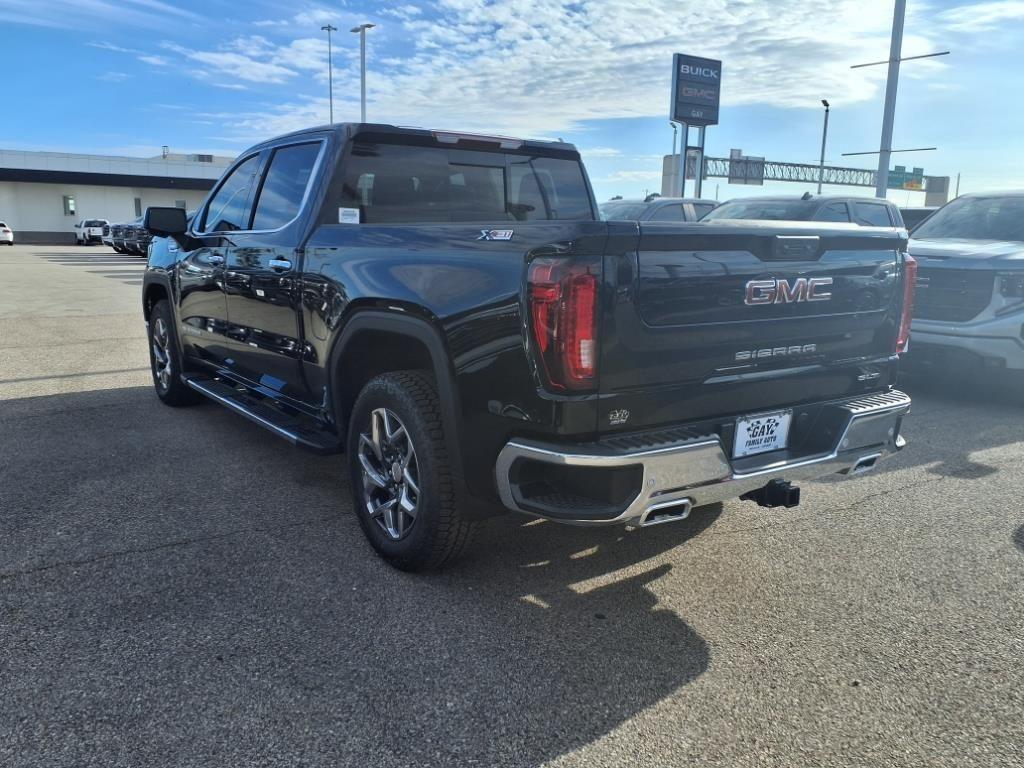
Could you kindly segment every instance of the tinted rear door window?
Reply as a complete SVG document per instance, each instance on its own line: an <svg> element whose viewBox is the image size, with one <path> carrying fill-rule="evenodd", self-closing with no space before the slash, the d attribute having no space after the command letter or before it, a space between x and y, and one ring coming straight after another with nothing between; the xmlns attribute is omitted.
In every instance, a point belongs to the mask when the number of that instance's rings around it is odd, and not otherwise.
<svg viewBox="0 0 1024 768"><path fill-rule="evenodd" d="M693 203L693 206L698 220L702 218L716 207L712 204Z"/></svg>
<svg viewBox="0 0 1024 768"><path fill-rule="evenodd" d="M252 227L256 230L276 229L292 221L298 214L322 144L318 142L281 147L275 150L260 190Z"/></svg>
<svg viewBox="0 0 1024 768"><path fill-rule="evenodd" d="M682 204L669 204L657 208L648 220L655 221L684 221L685 219Z"/></svg>
<svg viewBox="0 0 1024 768"><path fill-rule="evenodd" d="M888 208L882 204L858 202L854 202L854 213L857 223L866 226L871 226L892 227L893 223L889 215Z"/></svg>

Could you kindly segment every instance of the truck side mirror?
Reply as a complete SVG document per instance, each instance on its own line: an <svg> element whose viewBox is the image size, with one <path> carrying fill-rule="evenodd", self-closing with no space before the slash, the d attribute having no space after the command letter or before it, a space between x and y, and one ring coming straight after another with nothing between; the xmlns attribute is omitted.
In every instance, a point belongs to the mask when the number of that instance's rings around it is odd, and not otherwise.
<svg viewBox="0 0 1024 768"><path fill-rule="evenodd" d="M143 227L153 235L159 237L179 237L185 234L187 226L186 213L184 209L176 207L148 207L143 221Z"/></svg>

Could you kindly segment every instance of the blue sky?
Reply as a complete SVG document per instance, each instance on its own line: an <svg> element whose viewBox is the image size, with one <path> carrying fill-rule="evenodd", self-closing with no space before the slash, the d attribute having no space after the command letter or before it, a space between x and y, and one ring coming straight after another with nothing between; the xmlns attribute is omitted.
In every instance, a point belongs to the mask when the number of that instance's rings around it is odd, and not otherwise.
<svg viewBox="0 0 1024 768"><path fill-rule="evenodd" d="M822 97L832 102L827 163L873 168L873 157L843 158L840 153L878 149L885 67L850 70L850 64L887 59L893 0L504 0L307 3L135 0L0 0L5 104L0 147L153 156L166 144L177 152L236 153L251 143L287 130L328 121L326 23L334 24L334 106L336 121L358 119L358 38L347 30L362 21L378 25L368 33L368 117L371 121L565 139L582 148L599 199L659 189L661 155L671 150L672 132L666 119L673 51L723 59L721 125L707 129L707 154L727 157L730 147L778 161L817 162L821 139ZM1024 187L1024 107L1017 97L1024 76L1024 0L909 0L904 55L951 49L952 55L903 64L895 129L894 147L938 146L939 151L895 156L900 164L922 166L932 175L962 175L961 191ZM708 180L704 196L728 197L763 192L801 193L804 186L731 187L720 180ZM899 203L921 204L920 194L893 193Z"/></svg>

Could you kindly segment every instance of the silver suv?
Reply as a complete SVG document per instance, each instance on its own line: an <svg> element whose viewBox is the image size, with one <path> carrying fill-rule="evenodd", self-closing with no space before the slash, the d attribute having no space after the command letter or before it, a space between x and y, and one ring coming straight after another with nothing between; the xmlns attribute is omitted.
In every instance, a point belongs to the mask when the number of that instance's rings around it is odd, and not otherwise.
<svg viewBox="0 0 1024 768"><path fill-rule="evenodd" d="M928 367L945 372L970 372L977 375L981 369L1024 371L1024 192L963 195L944 206L915 229L908 249L919 265L910 350L907 361L912 368Z"/></svg>

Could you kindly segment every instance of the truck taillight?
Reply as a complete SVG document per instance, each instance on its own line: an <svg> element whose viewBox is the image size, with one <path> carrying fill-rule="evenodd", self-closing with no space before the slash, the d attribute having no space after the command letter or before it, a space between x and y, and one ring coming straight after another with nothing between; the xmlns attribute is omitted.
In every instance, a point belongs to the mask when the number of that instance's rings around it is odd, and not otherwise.
<svg viewBox="0 0 1024 768"><path fill-rule="evenodd" d="M528 307L531 329L537 353L551 386L560 390L583 390L593 388L597 377L597 309L598 279L595 266L552 259L537 259L530 264L528 278Z"/></svg>
<svg viewBox="0 0 1024 768"><path fill-rule="evenodd" d="M901 319L894 352L901 354L908 350L909 344L918 265L915 259L908 254L904 254L904 279L903 302Z"/></svg>

